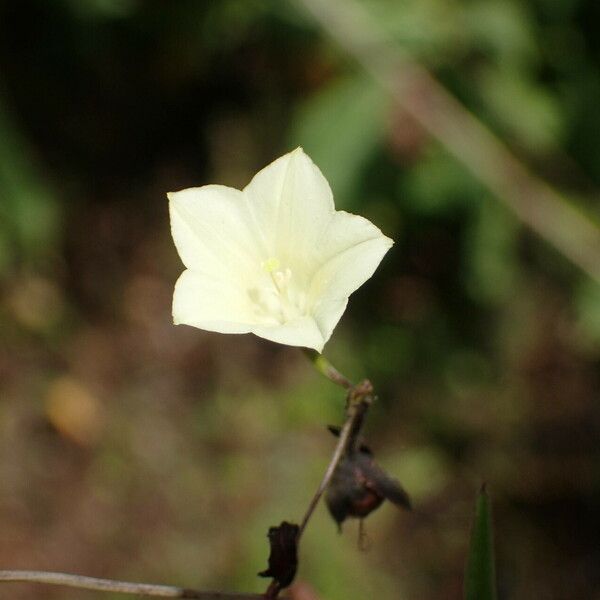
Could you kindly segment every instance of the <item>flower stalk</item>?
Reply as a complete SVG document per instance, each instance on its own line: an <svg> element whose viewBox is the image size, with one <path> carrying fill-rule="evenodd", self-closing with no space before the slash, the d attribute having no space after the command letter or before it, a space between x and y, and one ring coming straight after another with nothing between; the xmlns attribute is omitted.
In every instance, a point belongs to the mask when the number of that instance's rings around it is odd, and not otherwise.
<svg viewBox="0 0 600 600"><path fill-rule="evenodd" d="M326 377L335 384L340 386L349 391L353 388L353 384L347 377L337 370L327 358L315 350L304 348L303 350L305 355L312 364L313 364L317 371Z"/></svg>
<svg viewBox="0 0 600 600"><path fill-rule="evenodd" d="M346 418L340 432L336 446L326 470L317 490L312 498L301 522L297 538L298 543L321 498L329 485L338 466L346 452L356 441L368 410L374 399L372 383L367 380L355 385L345 376L338 371L323 355L311 350L304 350L305 354L319 372L332 381L348 391L346 409Z"/></svg>

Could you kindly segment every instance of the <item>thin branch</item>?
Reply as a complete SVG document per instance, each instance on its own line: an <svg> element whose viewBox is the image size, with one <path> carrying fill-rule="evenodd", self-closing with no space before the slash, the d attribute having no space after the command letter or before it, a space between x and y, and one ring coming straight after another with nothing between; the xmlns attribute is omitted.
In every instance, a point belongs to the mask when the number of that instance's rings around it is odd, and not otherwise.
<svg viewBox="0 0 600 600"><path fill-rule="evenodd" d="M349 379L335 368L329 360L315 350L304 348L304 353L319 372L333 382L348 391L348 398L346 419L342 428L335 448L329 463L317 490L311 499L300 525L297 540L298 544L304 531L331 479L350 442L351 434L356 428L356 422L359 418L358 411L351 408L351 397L355 387Z"/></svg>
<svg viewBox="0 0 600 600"><path fill-rule="evenodd" d="M433 77L429 71L409 56L393 41L389 40L362 4L356 0L295 0L309 12L329 35L370 74L372 78L391 94L394 100L493 193L509 207L519 219L551 244L565 256L590 276L600 281L600 229L596 223L544 181L535 175L514 156L506 145L461 104Z"/></svg>
<svg viewBox="0 0 600 600"><path fill-rule="evenodd" d="M366 380L351 388L349 392L346 413L346 419L341 429L337 443L327 468L317 490L311 500L300 525L297 541L299 541L322 496L329 484L341 459L350 445L356 441L367 411L373 400L373 389L370 381Z"/></svg>
<svg viewBox="0 0 600 600"><path fill-rule="evenodd" d="M342 428L333 454L326 470L317 490L311 500L301 523L297 539L299 540L330 481L347 447L352 427L352 417L347 417L345 422Z"/></svg>
<svg viewBox="0 0 600 600"><path fill-rule="evenodd" d="M62 586L99 591L147 596L202 600L261 600L265 597L260 594L245 594L202 591L171 586L128 582L111 580L64 573L39 571L19 570L1 570L0 575L0 582L20 582L45 584Z"/></svg>

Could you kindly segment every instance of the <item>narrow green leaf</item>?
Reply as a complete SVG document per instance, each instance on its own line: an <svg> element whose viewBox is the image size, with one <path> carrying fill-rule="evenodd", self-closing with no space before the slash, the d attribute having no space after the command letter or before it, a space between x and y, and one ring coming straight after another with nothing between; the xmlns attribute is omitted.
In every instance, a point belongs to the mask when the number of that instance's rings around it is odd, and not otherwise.
<svg viewBox="0 0 600 600"><path fill-rule="evenodd" d="M491 507L490 500L484 485L481 489L477 499L474 522L471 534L470 546L465 575L465 600L497 600L495 566L491 515Z"/></svg>

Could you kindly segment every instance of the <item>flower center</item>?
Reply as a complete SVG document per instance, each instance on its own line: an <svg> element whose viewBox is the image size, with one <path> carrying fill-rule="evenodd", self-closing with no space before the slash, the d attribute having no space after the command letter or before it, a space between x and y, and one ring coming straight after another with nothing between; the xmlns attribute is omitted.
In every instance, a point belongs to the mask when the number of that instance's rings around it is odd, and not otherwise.
<svg viewBox="0 0 600 600"><path fill-rule="evenodd" d="M265 320L265 324L282 324L306 314L306 293L299 288L298 282L293 276L292 270L288 267L283 267L278 259L273 256L261 263L261 270L264 275L261 279L258 286L249 290L249 295L255 306L256 314Z"/></svg>

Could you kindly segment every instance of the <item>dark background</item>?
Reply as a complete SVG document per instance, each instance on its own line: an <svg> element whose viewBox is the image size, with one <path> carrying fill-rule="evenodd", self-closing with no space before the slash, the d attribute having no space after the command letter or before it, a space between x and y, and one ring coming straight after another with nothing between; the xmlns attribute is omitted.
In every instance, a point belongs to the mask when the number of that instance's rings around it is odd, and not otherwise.
<svg viewBox="0 0 600 600"><path fill-rule="evenodd" d="M371 377L381 398L369 417L368 437L382 464L411 491L416 509L408 515L387 504L367 520L371 551L358 551L356 523L349 523L341 538L322 507L305 535L299 575L327 598L459 599L475 492L485 480L493 497L500 598L555 600L600 598L600 287L529 230L414 123L295 4L284 1L4 0L0 6L0 564L5 568L34 568L228 590L262 591L266 584L254 574L266 567L268 526L283 519L298 520L320 478L333 443L323 425L341 420L343 399L337 388L314 373L298 351L249 336L227 336L171 325L171 289L182 268L170 238L165 192L213 182L242 187L258 169L301 143L330 179L338 207L365 215L397 241L377 272L354 296L325 353L351 378ZM564 193L566 200L597 219L600 176L600 15L597 0L363 0L381 25L511 147L520 159ZM11 598L88 598L89 592L7 586Z"/></svg>

